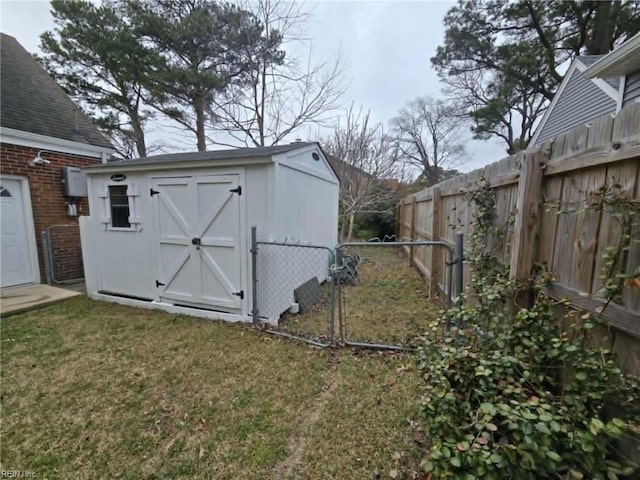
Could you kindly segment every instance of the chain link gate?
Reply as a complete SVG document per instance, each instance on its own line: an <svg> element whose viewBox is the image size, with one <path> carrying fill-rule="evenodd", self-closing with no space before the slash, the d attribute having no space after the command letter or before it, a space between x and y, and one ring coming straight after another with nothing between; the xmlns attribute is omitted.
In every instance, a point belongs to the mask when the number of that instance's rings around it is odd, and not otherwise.
<svg viewBox="0 0 640 480"><path fill-rule="evenodd" d="M351 242L342 243L336 247L337 265L335 269L338 281L334 282L336 286L337 317L341 343L348 346L382 350L414 350L415 342L426 331L429 310L437 316L432 295L436 289L443 298L445 308L451 307L462 289L462 234L458 234L455 247L443 241ZM432 277L431 282L437 282L427 295L427 284L412 262L414 258L427 257L419 254L414 255L414 250L421 250L425 253L434 249L442 249L445 254L443 258L435 257L444 267L442 284ZM430 264L428 270L433 272L434 266ZM406 250L412 250L407 257Z"/></svg>
<svg viewBox="0 0 640 480"><path fill-rule="evenodd" d="M333 249L323 246L294 242L258 241L256 227L252 227L252 315L254 327L268 333L301 341L320 347L328 347L334 344L334 290L331 280L331 268L335 263Z"/></svg>
<svg viewBox="0 0 640 480"><path fill-rule="evenodd" d="M439 287L446 309L454 304L454 290L458 296L462 288L462 235L458 234L455 248L448 243L440 241L358 242L342 243L334 249L323 246L294 242L258 241L256 228L252 227L252 315L254 327L263 332L296 340L320 347L333 347L339 344L355 347L384 350L413 350L415 346L410 340L412 334L419 335L424 334L423 323L428 317L428 304L434 300L424 293L426 283L413 266L409 267L407 255L398 249L443 249L445 254L443 258L444 269L443 282ZM370 282L368 269L381 267L395 269L395 280L402 282L403 275L419 277L413 281L417 291L411 295L394 289L394 283L385 284L384 279L375 278ZM354 315L358 302L374 302L375 315ZM411 312L401 311L393 312L393 302L406 295L406 301L417 308ZM303 291L308 285L316 297L305 307ZM388 253L381 259L369 254L364 255L363 248ZM346 291L357 292L354 296L356 303L350 302ZM402 322L414 331L403 331ZM403 317L400 321L393 317L394 313ZM370 334L365 338L360 334L368 330ZM389 338L384 338L387 332L393 332ZM384 318L384 313L389 313L391 318ZM405 270L398 269L400 263ZM394 255L387 254L394 249Z"/></svg>

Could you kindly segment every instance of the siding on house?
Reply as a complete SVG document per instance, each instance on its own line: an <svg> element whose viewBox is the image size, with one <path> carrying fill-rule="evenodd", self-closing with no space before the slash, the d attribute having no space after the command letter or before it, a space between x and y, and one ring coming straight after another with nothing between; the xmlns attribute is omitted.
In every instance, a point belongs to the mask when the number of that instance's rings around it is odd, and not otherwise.
<svg viewBox="0 0 640 480"><path fill-rule="evenodd" d="M593 82L584 77L584 76L577 68L568 80L564 90L536 140L536 144L540 144L572 129L606 114L616 112L616 102Z"/></svg>
<svg viewBox="0 0 640 480"><path fill-rule="evenodd" d="M627 105L636 101L640 101L640 70L629 74L626 78L625 86L623 96L623 107Z"/></svg>

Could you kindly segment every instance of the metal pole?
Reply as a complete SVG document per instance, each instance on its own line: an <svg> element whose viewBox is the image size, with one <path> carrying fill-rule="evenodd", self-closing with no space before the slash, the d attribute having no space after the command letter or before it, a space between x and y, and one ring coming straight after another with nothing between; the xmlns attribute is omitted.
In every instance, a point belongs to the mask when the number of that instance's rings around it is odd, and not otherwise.
<svg viewBox="0 0 640 480"><path fill-rule="evenodd" d="M463 250L464 246L464 235L461 231L456 233L455 250L455 276L456 296L458 297L458 301L460 301L460 297L463 291L463 264L464 254Z"/></svg>
<svg viewBox="0 0 640 480"><path fill-rule="evenodd" d="M257 269L258 257L257 234L257 226L251 226L251 257L252 279L252 318L254 327L258 326L259 307L258 292L258 276Z"/></svg>
<svg viewBox="0 0 640 480"><path fill-rule="evenodd" d="M329 256L330 260L329 273L329 280L331 283L330 287L329 312L329 344L334 345L335 328L334 324L335 312L335 280L334 276L335 258L335 254L330 253Z"/></svg>
<svg viewBox="0 0 640 480"><path fill-rule="evenodd" d="M46 281L49 286L53 283L52 279L53 275L52 270L51 256L49 240L49 233L46 229L41 232L41 237L43 252L45 271Z"/></svg>

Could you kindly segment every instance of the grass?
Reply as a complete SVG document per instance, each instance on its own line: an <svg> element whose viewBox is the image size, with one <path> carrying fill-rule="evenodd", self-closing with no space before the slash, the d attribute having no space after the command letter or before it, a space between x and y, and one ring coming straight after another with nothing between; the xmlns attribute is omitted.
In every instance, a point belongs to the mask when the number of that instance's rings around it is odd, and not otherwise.
<svg viewBox="0 0 640 480"><path fill-rule="evenodd" d="M361 256L361 262L357 268L359 275L359 282L357 286L341 285L346 338L351 341L358 341L404 345L416 345L430 318L434 318L438 312L438 307L429 299L428 287L417 271L409 266L407 256L397 247L350 247L351 251ZM322 340L326 339L328 327L329 303L329 284L324 284L323 289L323 298L320 306L307 313L299 315L287 315L281 320L280 329ZM336 309L335 331L338 336L338 314Z"/></svg>
<svg viewBox="0 0 640 480"><path fill-rule="evenodd" d="M417 411L416 394L417 375L413 375L413 357L406 355L321 350L269 336L260 336L245 326L199 321L189 318L76 298L51 307L3 319L1 353L2 414L0 456L1 470L30 470L40 478L114 478L130 479L194 478L255 479L308 478L373 478L377 475L414 478L421 452L410 420Z"/></svg>

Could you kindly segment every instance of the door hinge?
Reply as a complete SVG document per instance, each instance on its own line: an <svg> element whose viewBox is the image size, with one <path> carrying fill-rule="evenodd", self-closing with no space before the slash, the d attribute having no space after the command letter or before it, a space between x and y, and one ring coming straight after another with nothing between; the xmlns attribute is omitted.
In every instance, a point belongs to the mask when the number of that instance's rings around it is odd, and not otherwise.
<svg viewBox="0 0 640 480"><path fill-rule="evenodd" d="M154 190L152 187L150 190L150 196L154 197L153 196L155 195L160 193L161 192Z"/></svg>
<svg viewBox="0 0 640 480"><path fill-rule="evenodd" d="M235 193L239 194L237 195L242 195L242 188L241 186L237 186L239 187L230 190L230 192Z"/></svg>
<svg viewBox="0 0 640 480"><path fill-rule="evenodd" d="M243 290L239 292L234 292L233 295L240 297L241 300L245 299L244 298L244 292Z"/></svg>
<svg viewBox="0 0 640 480"><path fill-rule="evenodd" d="M156 281L156 288L160 287L161 286L165 286L165 283L159 282L157 279Z"/></svg>

